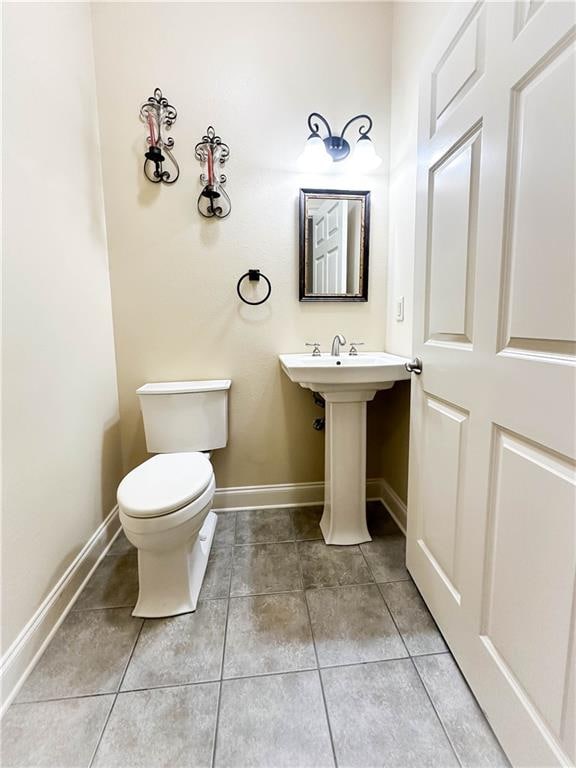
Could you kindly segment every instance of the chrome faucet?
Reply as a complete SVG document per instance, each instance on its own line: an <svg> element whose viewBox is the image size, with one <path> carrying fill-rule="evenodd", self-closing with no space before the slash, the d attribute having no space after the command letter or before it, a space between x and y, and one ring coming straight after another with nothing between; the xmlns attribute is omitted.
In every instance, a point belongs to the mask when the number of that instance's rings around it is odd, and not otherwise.
<svg viewBox="0 0 576 768"><path fill-rule="evenodd" d="M332 344L331 352L332 356L340 356L340 346L346 344L346 339L341 334L337 334L334 338Z"/></svg>

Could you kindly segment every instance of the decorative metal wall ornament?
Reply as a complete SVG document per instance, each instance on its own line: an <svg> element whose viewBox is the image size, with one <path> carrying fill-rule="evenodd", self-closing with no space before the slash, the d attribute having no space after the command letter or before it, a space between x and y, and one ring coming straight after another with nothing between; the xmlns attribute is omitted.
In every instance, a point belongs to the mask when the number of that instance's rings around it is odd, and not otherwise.
<svg viewBox="0 0 576 768"><path fill-rule="evenodd" d="M207 218L224 218L228 216L231 210L231 202L223 187L227 180L226 174L218 172L218 166L224 166L230 155L230 150L227 144L223 143L220 137L216 135L213 127L209 126L205 134L195 148L195 157L206 166L199 178L203 188L199 196L197 206L201 215Z"/></svg>
<svg viewBox="0 0 576 768"><path fill-rule="evenodd" d="M179 166L172 152L175 140L171 137L164 138L162 129L169 130L177 119L177 111L162 94L160 89L156 88L153 95L140 107L140 118L148 127L148 135L146 141L149 148L145 154L144 173L147 179L153 183L159 183L172 184L179 178ZM163 167L167 156L173 167L171 171Z"/></svg>

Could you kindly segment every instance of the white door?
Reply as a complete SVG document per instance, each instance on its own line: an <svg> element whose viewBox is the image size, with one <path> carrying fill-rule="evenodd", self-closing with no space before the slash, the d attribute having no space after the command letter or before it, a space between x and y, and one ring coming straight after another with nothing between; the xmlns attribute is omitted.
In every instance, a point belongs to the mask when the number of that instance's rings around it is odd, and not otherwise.
<svg viewBox="0 0 576 768"><path fill-rule="evenodd" d="M421 86L415 289L414 352L423 362L422 375L413 377L407 565L512 763L519 766L566 766L575 760L575 641L576 508L575 485L575 385L576 340L574 98L575 44L574 5L554 2L480 3L457 6L437 40Z"/></svg>
<svg viewBox="0 0 576 768"><path fill-rule="evenodd" d="M312 216L314 294L339 294L346 293L347 271L346 265L347 257L347 239L348 201L330 199L324 202Z"/></svg>

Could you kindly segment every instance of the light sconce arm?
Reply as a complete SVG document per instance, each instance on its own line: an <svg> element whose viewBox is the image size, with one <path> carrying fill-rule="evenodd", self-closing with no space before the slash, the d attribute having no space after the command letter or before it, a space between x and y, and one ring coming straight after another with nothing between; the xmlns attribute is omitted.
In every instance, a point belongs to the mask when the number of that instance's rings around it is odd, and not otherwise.
<svg viewBox="0 0 576 768"><path fill-rule="evenodd" d="M329 123L320 113L314 112L308 116L308 125L311 131L311 135L319 135L319 127L318 123L312 122L313 118L318 118L324 125L327 131L328 137L330 137L333 135Z"/></svg>
<svg viewBox="0 0 576 768"><path fill-rule="evenodd" d="M358 128L360 136L367 136L370 132L373 126L373 122L369 115L365 114L359 114L348 121L345 125L341 133L341 136L343 139L346 131L352 123L358 120L364 120L368 121L368 126L362 125Z"/></svg>

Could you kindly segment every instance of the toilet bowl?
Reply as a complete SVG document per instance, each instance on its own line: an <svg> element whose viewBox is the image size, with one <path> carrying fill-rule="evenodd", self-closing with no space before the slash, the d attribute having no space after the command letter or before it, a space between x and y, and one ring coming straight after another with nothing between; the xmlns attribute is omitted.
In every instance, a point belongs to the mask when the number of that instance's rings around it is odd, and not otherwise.
<svg viewBox="0 0 576 768"><path fill-rule="evenodd" d="M226 447L228 436L228 396L231 380L209 380L147 383L137 390L144 425L147 450L155 455L130 472L121 482L117 493L120 521L128 539L138 549L139 597L132 615L151 618L177 615L195 610L206 569L217 520L211 509L215 491L215 480L209 452Z"/></svg>
<svg viewBox="0 0 576 768"><path fill-rule="evenodd" d="M199 451L156 455L134 469L122 480L117 493L121 523L127 538L138 549L139 598L133 612L134 616L153 618L177 615L195 610L206 568L218 517L211 511L215 488L215 481L211 461Z"/></svg>

